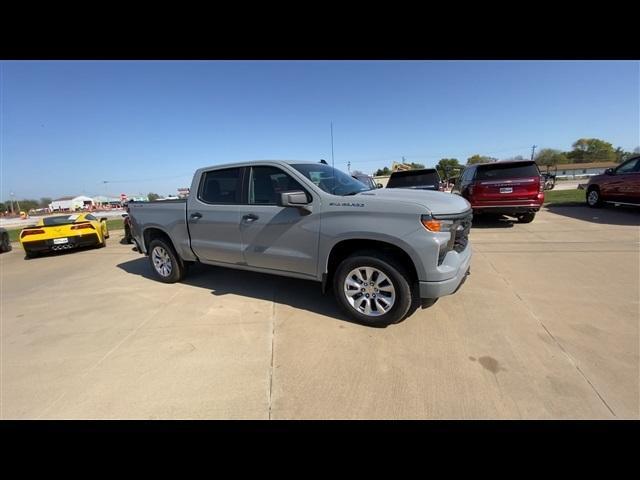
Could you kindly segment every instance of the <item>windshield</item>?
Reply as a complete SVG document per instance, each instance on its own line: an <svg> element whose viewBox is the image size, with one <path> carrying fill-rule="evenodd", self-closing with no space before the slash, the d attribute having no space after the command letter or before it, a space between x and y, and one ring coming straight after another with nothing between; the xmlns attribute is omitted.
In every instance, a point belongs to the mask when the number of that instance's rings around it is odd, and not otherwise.
<svg viewBox="0 0 640 480"><path fill-rule="evenodd" d="M391 175L386 188L413 188L438 189L440 185L440 179L439 175L435 169L431 170L426 170L395 172Z"/></svg>
<svg viewBox="0 0 640 480"><path fill-rule="evenodd" d="M538 168L534 162L520 163L505 163L501 164L498 162L493 164L479 165L478 167L475 180L497 180L527 177L534 177L540 175Z"/></svg>
<svg viewBox="0 0 640 480"><path fill-rule="evenodd" d="M348 195L353 195L370 189L362 183L349 175L326 164L308 164L295 164L291 166L313 182L316 185L324 191L331 194L343 196Z"/></svg>

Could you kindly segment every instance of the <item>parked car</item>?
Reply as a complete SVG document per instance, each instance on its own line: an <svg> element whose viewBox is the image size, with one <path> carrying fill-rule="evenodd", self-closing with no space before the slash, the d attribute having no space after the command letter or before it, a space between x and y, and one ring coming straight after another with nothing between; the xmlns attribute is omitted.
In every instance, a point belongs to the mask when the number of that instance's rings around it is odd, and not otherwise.
<svg viewBox="0 0 640 480"><path fill-rule="evenodd" d="M8 231L4 228L0 228L0 252L5 253L3 252L8 252L12 249Z"/></svg>
<svg viewBox="0 0 640 480"><path fill-rule="evenodd" d="M441 192L393 189L369 189L349 175L324 164L294 161L263 161L232 164L199 169L195 173L188 199L159 202L137 202L129 204L132 232L138 251L149 256L150 265L160 281L171 283L182 280L189 265L196 262L322 282L322 291L331 285L339 305L352 318L367 325L385 325L399 321L418 308L431 305L440 297L455 293L469 274L471 251L468 240L472 214L469 203L459 196Z"/></svg>
<svg viewBox="0 0 640 480"><path fill-rule="evenodd" d="M604 203L621 204L640 205L640 156L636 156L626 161L615 168L609 168L601 175L597 175L590 178L586 186L586 202L591 207L599 207Z"/></svg>
<svg viewBox="0 0 640 480"><path fill-rule="evenodd" d="M376 184L376 183L373 177L366 175L360 174L359 174L352 175L353 178L359 181L369 188L371 190L373 190L377 188L381 188L383 186L380 184Z"/></svg>
<svg viewBox="0 0 640 480"><path fill-rule="evenodd" d="M51 216L40 219L36 225L24 228L20 235L20 241L28 258L32 258L41 253L52 251L59 251L73 249L79 247L89 246L104 247L109 234L105 218L99 219L89 213L82 213L78 214Z"/></svg>
<svg viewBox="0 0 640 480"><path fill-rule="evenodd" d="M392 172L385 188L405 188L427 190L443 191L444 188L438 172L434 167L429 169L422 169Z"/></svg>
<svg viewBox="0 0 640 480"><path fill-rule="evenodd" d="M469 165L465 169L453 188L452 193L460 195L469 201L475 215L486 213L506 215L516 217L520 223L531 223L544 202L544 184L537 166L534 161L526 161L508 161Z"/></svg>

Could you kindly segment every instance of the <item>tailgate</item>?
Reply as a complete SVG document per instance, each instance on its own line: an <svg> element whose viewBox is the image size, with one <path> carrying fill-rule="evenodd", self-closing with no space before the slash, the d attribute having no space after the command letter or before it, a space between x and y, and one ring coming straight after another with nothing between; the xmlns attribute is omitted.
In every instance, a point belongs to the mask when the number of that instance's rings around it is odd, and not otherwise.
<svg viewBox="0 0 640 480"><path fill-rule="evenodd" d="M507 202L523 200L537 200L540 189L540 177L531 177L527 178L490 180L477 181L474 185L473 195L475 200L482 202Z"/></svg>

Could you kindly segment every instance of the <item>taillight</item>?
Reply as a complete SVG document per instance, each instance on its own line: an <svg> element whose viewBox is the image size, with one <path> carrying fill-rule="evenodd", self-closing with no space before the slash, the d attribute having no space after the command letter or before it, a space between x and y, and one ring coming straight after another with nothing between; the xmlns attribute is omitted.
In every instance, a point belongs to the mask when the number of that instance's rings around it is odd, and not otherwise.
<svg viewBox="0 0 640 480"><path fill-rule="evenodd" d="M543 181L539 181L539 191L540 193L544 192L544 183Z"/></svg>
<svg viewBox="0 0 640 480"><path fill-rule="evenodd" d="M82 224L73 225L71 228L71 230L90 229L95 230L95 229L92 224L88 223L80 223Z"/></svg>
<svg viewBox="0 0 640 480"><path fill-rule="evenodd" d="M21 233L21 238L23 238L29 235L44 234L45 232L44 230L40 229L33 229L29 230L23 230Z"/></svg>

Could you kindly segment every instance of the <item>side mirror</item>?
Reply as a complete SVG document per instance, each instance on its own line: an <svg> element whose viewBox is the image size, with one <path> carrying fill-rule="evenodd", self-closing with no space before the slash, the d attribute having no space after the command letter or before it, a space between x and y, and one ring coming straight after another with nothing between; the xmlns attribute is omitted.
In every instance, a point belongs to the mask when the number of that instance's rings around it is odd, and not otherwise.
<svg viewBox="0 0 640 480"><path fill-rule="evenodd" d="M604 173L607 175L614 175L614 169L612 168L607 168Z"/></svg>
<svg viewBox="0 0 640 480"><path fill-rule="evenodd" d="M376 186L376 188L383 188L383 185L381 183L377 183Z"/></svg>
<svg viewBox="0 0 640 480"><path fill-rule="evenodd" d="M123 217L121 218L126 218L128 215L129 214L125 213L121 215Z"/></svg>
<svg viewBox="0 0 640 480"><path fill-rule="evenodd" d="M280 195L278 205L284 207L303 207L309 204L309 202L306 193L302 191L292 191L288 192L282 192Z"/></svg>
<svg viewBox="0 0 640 480"><path fill-rule="evenodd" d="M102 221L106 222L108 220L107 217L102 217L99 219L102 223Z"/></svg>

